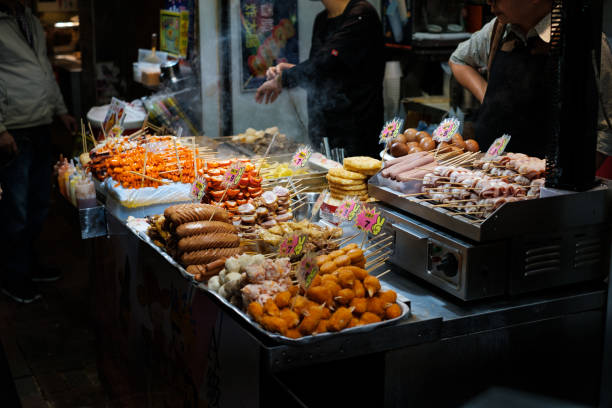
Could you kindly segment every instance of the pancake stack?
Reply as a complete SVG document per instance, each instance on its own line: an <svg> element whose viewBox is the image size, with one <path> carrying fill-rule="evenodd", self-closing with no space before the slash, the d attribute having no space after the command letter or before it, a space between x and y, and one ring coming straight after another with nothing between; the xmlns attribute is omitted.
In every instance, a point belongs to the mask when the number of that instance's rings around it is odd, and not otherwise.
<svg viewBox="0 0 612 408"><path fill-rule="evenodd" d="M351 157L344 159L344 168L333 168L329 170L327 177L332 197L338 200L343 200L347 197L356 197L365 202L369 199L368 194L367 181L368 177L375 175L381 169L382 165L381 161L368 157L358 156L360 157Z"/></svg>

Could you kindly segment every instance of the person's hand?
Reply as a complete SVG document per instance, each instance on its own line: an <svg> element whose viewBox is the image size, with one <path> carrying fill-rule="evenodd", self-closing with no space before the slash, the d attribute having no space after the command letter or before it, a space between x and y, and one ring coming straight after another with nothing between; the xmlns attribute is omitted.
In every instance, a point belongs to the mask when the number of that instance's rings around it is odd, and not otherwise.
<svg viewBox="0 0 612 408"><path fill-rule="evenodd" d="M295 66L294 64L286 63L281 63L268 69L266 73L266 79L269 80L277 78L283 71L291 68Z"/></svg>
<svg viewBox="0 0 612 408"><path fill-rule="evenodd" d="M269 80L259 87L256 93L255 98L256 103L260 104L263 103L267 104L275 102L278 97L282 91L282 87L280 81L280 76L275 79Z"/></svg>
<svg viewBox="0 0 612 408"><path fill-rule="evenodd" d="M9 156L15 156L18 152L18 148L14 138L8 131L3 131L5 132L0 133L0 152L4 153Z"/></svg>
<svg viewBox="0 0 612 408"><path fill-rule="evenodd" d="M74 117L68 114L63 114L65 115L59 115L59 118L62 122L66 128L68 130L72 133L76 133L78 131L78 127L77 122Z"/></svg>

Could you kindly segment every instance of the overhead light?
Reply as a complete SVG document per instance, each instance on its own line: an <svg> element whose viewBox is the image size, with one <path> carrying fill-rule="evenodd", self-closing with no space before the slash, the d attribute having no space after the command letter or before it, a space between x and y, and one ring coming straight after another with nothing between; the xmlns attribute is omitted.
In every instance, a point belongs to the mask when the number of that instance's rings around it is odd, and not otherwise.
<svg viewBox="0 0 612 408"><path fill-rule="evenodd" d="M55 28L64 28L77 27L81 24L78 22L58 22L54 24Z"/></svg>

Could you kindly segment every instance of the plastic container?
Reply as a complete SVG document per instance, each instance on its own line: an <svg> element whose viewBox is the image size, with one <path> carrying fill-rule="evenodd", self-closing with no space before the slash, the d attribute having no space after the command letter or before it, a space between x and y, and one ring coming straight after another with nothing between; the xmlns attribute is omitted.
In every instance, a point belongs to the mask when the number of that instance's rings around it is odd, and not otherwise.
<svg viewBox="0 0 612 408"><path fill-rule="evenodd" d="M77 201L77 205L79 209L83 209L90 208L97 206L96 194L95 185L90 175L86 178L82 179L76 186L76 190L75 192Z"/></svg>

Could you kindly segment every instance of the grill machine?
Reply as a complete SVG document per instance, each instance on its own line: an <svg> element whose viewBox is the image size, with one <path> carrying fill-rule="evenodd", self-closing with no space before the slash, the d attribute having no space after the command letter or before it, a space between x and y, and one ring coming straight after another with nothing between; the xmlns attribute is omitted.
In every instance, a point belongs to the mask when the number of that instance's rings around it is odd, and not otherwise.
<svg viewBox="0 0 612 408"><path fill-rule="evenodd" d="M507 203L481 223L476 223L474 219L414 198L402 198L400 193L382 185L379 178L373 178L369 185L369 194L383 202L379 207L388 220L387 227L395 236L395 247L391 262L407 272L423 279L463 300L471 300L506 294L516 294L602 278L608 271L610 232L606 202L606 187L596 185L594 164L598 105L597 80L600 55L602 4L600 0L553 0L550 78L553 82L550 108L552 112L547 159L547 187L571 191L566 194L528 201Z"/></svg>

